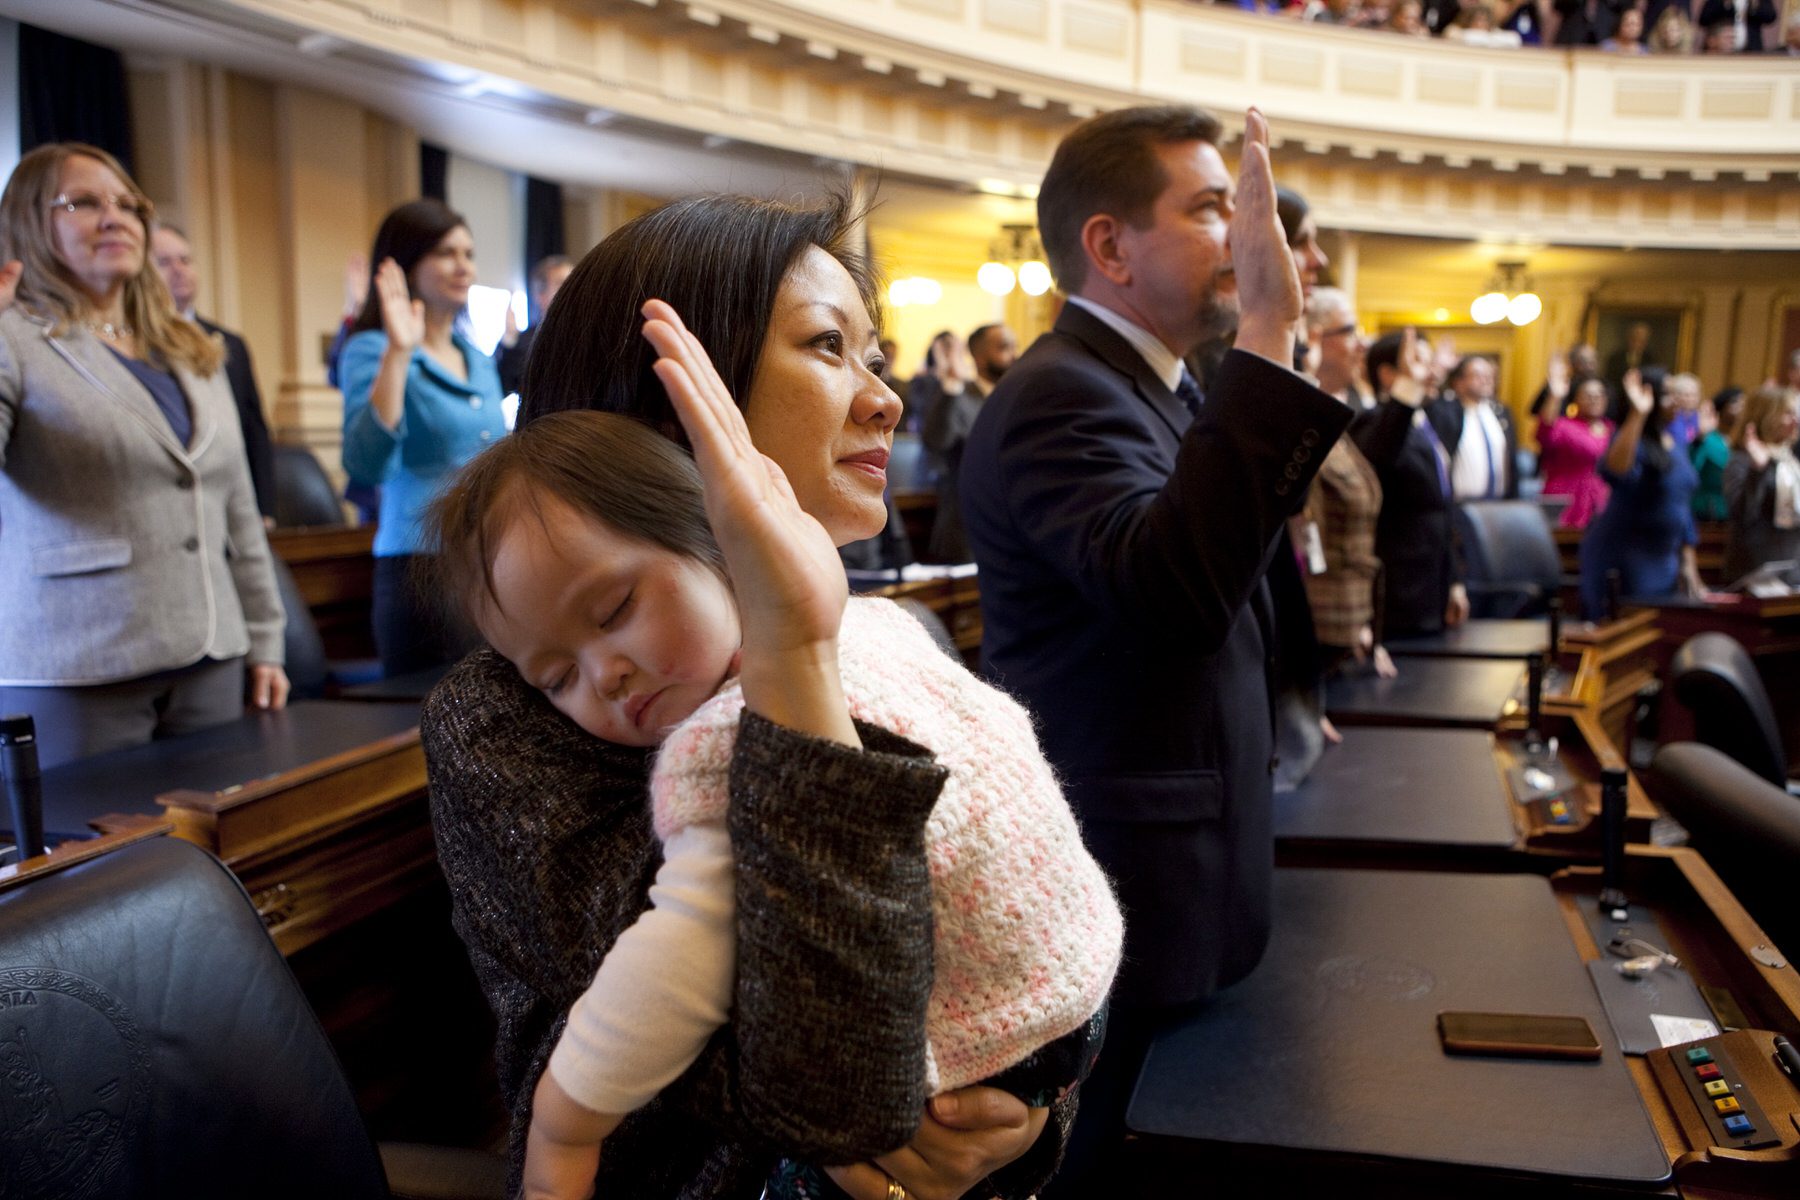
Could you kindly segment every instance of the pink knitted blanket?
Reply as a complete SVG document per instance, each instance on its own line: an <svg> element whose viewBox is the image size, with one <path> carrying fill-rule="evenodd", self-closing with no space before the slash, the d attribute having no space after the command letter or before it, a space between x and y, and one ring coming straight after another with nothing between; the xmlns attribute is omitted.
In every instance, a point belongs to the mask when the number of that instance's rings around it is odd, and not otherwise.
<svg viewBox="0 0 1800 1200"><path fill-rule="evenodd" d="M1102 1004L1120 961L1123 922L1109 883L1082 843L1079 831L1022 707L948 658L913 617L888 600L851 598L840 638L840 667L852 715L923 745L950 774L925 828L935 924L935 979L927 1017L927 1084L934 1093L973 1084L1015 1064L1042 1046L1080 1027ZM693 822L724 821L728 800L728 774L743 698L734 682L673 731L659 753L651 784L656 830L663 839Z"/></svg>

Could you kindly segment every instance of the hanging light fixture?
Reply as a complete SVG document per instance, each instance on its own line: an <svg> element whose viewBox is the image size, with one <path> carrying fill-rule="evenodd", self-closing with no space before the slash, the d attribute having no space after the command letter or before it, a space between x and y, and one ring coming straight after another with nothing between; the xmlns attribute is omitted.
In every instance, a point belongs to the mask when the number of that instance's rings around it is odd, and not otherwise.
<svg viewBox="0 0 1800 1200"><path fill-rule="evenodd" d="M1542 299L1535 293L1533 281L1525 272L1527 265L1524 261L1505 261L1498 263L1484 293L1477 297L1470 305L1470 315L1475 322L1482 325L1493 325L1505 319L1515 326L1525 326L1539 318L1543 308Z"/></svg>
<svg viewBox="0 0 1800 1200"><path fill-rule="evenodd" d="M1029 224L1010 224L1002 227L1002 235L990 243L989 260L979 268L976 279L978 286L990 294L999 297L1011 293L1016 286L1033 296L1041 295L1050 289L1052 280L1035 227Z"/></svg>

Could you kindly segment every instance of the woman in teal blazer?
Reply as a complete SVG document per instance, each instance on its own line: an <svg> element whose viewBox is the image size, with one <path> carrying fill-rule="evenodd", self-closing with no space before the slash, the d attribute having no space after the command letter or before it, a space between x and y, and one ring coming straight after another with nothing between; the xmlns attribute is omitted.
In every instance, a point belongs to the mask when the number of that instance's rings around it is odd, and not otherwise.
<svg viewBox="0 0 1800 1200"><path fill-rule="evenodd" d="M475 277L473 240L464 218L439 201L423 198L389 212L377 232L370 261L379 264L339 365L345 406L343 463L352 480L381 488L372 600L374 636L385 675L404 674L456 659L468 646L466 637L417 585L422 559L433 551L423 538L421 516L426 506L458 468L506 432L500 380L494 362L456 328Z"/></svg>

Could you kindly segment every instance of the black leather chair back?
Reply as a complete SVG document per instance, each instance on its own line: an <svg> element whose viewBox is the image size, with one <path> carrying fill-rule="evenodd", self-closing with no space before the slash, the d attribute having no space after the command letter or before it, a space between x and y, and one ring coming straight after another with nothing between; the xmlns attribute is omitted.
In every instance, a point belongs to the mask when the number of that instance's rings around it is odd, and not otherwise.
<svg viewBox="0 0 1800 1200"><path fill-rule="evenodd" d="M315 621L291 571L278 555L271 555L286 620L284 634L285 670L290 682L293 699L309 699L323 697L330 671L323 642Z"/></svg>
<svg viewBox="0 0 1800 1200"><path fill-rule="evenodd" d="M1769 783L1714 748L1694 743L1672 743L1657 750L1648 782L1655 798L1689 831L1692 842L1777 945L1789 956L1800 954L1800 905L1795 902L1794 880L1800 872L1800 799Z"/></svg>
<svg viewBox="0 0 1800 1200"><path fill-rule="evenodd" d="M345 518L340 499L327 474L310 450L303 446L275 445L274 450L276 505L275 519L277 527L300 527L344 524Z"/></svg>
<svg viewBox="0 0 1800 1200"><path fill-rule="evenodd" d="M1670 673L1676 698L1693 714L1697 740L1722 752L1772 784L1785 788L1788 771L1785 752L1770 697L1750 656L1741 644L1723 632L1705 632L1688 639L1678 650L1671 663Z"/></svg>
<svg viewBox="0 0 1800 1200"><path fill-rule="evenodd" d="M388 1196L383 1171L334 1052L241 886L216 859L184 841L160 837L0 892L0 1195L65 1200L235 1200L242 1197L371 1198Z"/></svg>
<svg viewBox="0 0 1800 1200"><path fill-rule="evenodd" d="M1473 616L1495 618L1516 618L1546 613L1549 599L1561 587L1561 565L1554 537L1541 507L1530 500L1469 501L1459 506L1457 521L1467 586L1471 596Z"/></svg>

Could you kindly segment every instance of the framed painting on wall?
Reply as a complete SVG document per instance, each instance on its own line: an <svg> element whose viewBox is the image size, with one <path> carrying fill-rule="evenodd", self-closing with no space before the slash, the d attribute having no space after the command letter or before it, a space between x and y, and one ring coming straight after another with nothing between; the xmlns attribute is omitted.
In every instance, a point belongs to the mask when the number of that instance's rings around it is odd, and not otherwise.
<svg viewBox="0 0 1800 1200"><path fill-rule="evenodd" d="M1603 377L1615 384L1634 366L1660 366L1672 372L1692 370L1695 332L1695 308L1693 304L1659 304L1598 300L1589 305L1585 339L1596 349Z"/></svg>

